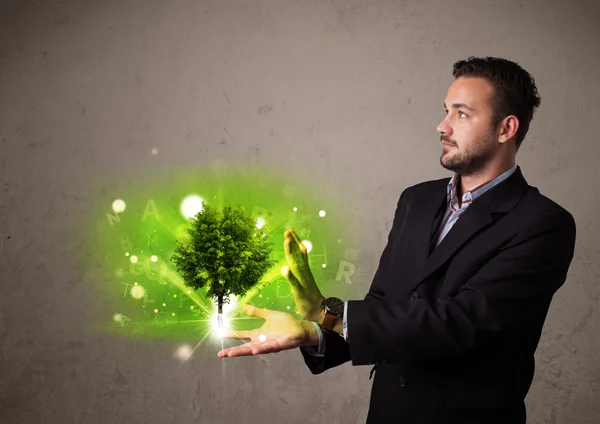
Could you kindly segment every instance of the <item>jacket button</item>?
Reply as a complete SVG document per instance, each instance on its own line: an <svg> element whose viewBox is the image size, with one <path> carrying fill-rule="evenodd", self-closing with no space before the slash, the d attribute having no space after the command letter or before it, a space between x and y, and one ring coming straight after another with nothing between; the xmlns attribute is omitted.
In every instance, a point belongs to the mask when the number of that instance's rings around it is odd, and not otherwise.
<svg viewBox="0 0 600 424"><path fill-rule="evenodd" d="M406 386L406 379L404 377L400 377L399 376L398 381L399 386L403 387Z"/></svg>
<svg viewBox="0 0 600 424"><path fill-rule="evenodd" d="M410 299L413 300L414 300L419 298L419 294L416 292L414 291L410 293Z"/></svg>

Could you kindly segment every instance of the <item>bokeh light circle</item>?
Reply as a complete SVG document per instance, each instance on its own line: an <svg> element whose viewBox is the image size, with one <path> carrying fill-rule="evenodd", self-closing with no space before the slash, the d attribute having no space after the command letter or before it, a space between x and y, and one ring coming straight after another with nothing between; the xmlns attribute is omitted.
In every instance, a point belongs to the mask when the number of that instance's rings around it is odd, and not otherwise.
<svg viewBox="0 0 600 424"><path fill-rule="evenodd" d="M183 216L188 219L193 217L203 210L202 204L203 200L200 196L196 195L190 195L185 197L181 204L180 211Z"/></svg>

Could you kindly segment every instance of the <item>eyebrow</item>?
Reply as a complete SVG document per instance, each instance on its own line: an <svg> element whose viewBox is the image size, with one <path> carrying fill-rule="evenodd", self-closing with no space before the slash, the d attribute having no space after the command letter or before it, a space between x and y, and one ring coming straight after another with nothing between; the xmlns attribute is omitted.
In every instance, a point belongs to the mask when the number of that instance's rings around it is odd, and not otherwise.
<svg viewBox="0 0 600 424"><path fill-rule="evenodd" d="M474 110L466 104L464 103L453 103L452 106L452 108L456 109L460 108L464 108L468 110L473 112ZM444 103L444 108L447 108L445 102Z"/></svg>

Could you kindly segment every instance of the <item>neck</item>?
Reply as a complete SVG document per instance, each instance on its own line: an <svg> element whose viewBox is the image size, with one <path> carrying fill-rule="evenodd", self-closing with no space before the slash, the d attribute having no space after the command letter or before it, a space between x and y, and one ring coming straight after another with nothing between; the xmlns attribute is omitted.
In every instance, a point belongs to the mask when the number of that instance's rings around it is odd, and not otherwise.
<svg viewBox="0 0 600 424"><path fill-rule="evenodd" d="M513 159L512 161L496 165L492 164L476 173L468 175L460 175L460 183L458 188L459 189L461 197L464 192L472 189L485 183L493 180L514 166L515 163Z"/></svg>

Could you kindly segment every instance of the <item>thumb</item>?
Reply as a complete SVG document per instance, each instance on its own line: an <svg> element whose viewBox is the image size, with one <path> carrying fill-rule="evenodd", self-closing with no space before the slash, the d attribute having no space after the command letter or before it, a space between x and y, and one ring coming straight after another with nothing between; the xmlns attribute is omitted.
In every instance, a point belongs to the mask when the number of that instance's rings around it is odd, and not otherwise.
<svg viewBox="0 0 600 424"><path fill-rule="evenodd" d="M264 319L266 319L267 315L268 315L268 311L252 305L247 304L243 306L243 308L244 312L248 315Z"/></svg>

